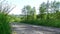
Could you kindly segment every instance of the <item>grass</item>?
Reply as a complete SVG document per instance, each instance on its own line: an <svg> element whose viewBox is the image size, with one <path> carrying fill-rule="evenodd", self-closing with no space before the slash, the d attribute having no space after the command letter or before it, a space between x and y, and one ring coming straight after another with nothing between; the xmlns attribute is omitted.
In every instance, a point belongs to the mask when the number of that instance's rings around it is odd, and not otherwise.
<svg viewBox="0 0 60 34"><path fill-rule="evenodd" d="M2 13L0 13L0 34L11 34L11 29L10 28L8 16Z"/></svg>
<svg viewBox="0 0 60 34"><path fill-rule="evenodd" d="M41 19L43 20L25 20L21 22L24 23L37 25L45 26L56 27L60 28L60 20L48 19L50 20L45 20Z"/></svg>

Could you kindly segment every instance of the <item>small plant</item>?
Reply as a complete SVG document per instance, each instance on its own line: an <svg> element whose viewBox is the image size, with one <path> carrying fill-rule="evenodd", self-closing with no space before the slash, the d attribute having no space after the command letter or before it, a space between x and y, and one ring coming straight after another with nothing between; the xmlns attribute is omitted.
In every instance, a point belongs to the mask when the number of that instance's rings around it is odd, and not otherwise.
<svg viewBox="0 0 60 34"><path fill-rule="evenodd" d="M0 34L11 34L11 31L9 23L8 15L4 14L5 13L0 13Z"/></svg>

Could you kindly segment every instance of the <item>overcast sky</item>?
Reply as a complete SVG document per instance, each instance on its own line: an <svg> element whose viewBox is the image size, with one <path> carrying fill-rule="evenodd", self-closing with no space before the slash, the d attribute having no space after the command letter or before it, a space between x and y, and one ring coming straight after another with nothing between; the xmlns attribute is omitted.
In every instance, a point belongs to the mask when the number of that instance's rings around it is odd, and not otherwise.
<svg viewBox="0 0 60 34"><path fill-rule="evenodd" d="M16 15L21 14L21 10L24 6L29 5L32 7L35 7L37 11L38 14L38 11L39 7L42 2L47 2L47 0L6 0L11 4L16 5L16 9L15 7L10 13L11 14L18 14ZM55 0L49 0L49 2L53 1ZM56 0L59 1L60 1L60 0Z"/></svg>

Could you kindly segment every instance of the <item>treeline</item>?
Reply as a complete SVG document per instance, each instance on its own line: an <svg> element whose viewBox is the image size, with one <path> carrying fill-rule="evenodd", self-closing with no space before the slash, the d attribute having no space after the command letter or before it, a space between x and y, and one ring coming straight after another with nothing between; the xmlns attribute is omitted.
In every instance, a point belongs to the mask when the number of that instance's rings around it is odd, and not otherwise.
<svg viewBox="0 0 60 34"><path fill-rule="evenodd" d="M39 14L37 16L36 12L37 12L35 7L32 8L30 5L24 6L22 10L22 15L24 15L24 16L21 22L26 23L39 25L50 26L56 27L60 27L60 2L54 1L50 2L48 0L46 4L45 2L41 3L41 4L39 8Z"/></svg>

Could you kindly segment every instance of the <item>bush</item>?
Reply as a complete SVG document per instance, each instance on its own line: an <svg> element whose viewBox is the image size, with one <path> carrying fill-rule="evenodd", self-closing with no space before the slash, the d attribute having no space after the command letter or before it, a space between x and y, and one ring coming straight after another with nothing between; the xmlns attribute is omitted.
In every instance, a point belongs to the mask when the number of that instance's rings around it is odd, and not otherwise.
<svg viewBox="0 0 60 34"><path fill-rule="evenodd" d="M11 34L11 31L9 23L8 16L2 13L0 13L0 34Z"/></svg>
<svg viewBox="0 0 60 34"><path fill-rule="evenodd" d="M23 20L22 23L32 24L37 25L47 26L54 27L60 27L60 20L48 19L49 20L39 19L41 20L35 19L37 20Z"/></svg>

